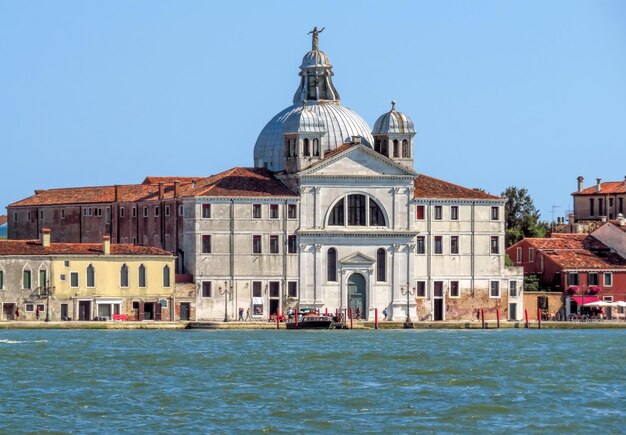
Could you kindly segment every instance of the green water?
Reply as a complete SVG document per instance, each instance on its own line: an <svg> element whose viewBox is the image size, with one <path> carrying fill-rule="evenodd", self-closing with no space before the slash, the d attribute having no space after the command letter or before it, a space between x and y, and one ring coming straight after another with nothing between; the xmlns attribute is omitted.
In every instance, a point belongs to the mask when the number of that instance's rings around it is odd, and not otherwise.
<svg viewBox="0 0 626 435"><path fill-rule="evenodd" d="M421 432L473 433L485 432L548 433L626 433L626 330L571 330L311 331L123 331L0 330L0 358L2 395L0 401L0 433L32 432L73 433L161 433L186 432L204 433L257 432L375 432L398 433Z"/></svg>

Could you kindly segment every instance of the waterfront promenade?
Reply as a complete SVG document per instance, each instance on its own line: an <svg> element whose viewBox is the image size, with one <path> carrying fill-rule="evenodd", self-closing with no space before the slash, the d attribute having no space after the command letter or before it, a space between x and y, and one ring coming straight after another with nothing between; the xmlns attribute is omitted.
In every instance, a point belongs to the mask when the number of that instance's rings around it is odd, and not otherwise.
<svg viewBox="0 0 626 435"><path fill-rule="evenodd" d="M28 321L2 321L0 325L0 329L113 329L117 330L128 329L161 329L165 330L188 329L260 330L276 329L276 322L260 321L249 322L195 321L174 322L134 321L64 321L60 322ZM620 321L578 322L562 321L541 321L541 329L626 329L626 322ZM435 322L413 322L414 329L483 329L482 323L478 321L467 322L443 321ZM525 321L500 321L499 329L525 329ZM404 322L383 321L378 324L379 330L404 329ZM352 329L375 329L375 322L365 321L353 321ZM496 321L487 321L484 329L498 329ZM529 329L540 329L536 320L529 322ZM279 329L286 329L285 323L280 323ZM350 327L349 321L346 326Z"/></svg>

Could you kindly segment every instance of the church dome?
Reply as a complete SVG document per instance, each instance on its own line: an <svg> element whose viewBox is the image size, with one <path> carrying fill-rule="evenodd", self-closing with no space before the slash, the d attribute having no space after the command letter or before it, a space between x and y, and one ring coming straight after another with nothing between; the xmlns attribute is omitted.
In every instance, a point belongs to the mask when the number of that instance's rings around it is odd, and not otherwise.
<svg viewBox="0 0 626 435"><path fill-rule="evenodd" d="M313 36L312 49L304 56L300 69L301 82L293 98L293 104L274 116L263 129L259 135L254 148L254 163L256 167L265 167L273 171L280 171L284 169L284 133L288 131L295 119L289 120L292 115L297 114L302 118L302 107L304 103L307 107L306 111L316 115L323 123L326 133L321 139L321 148L325 151L332 150L345 143L351 141L353 136L361 136L361 143L371 147L374 142L369 125L359 115L341 104L339 95L332 81L333 71L328 55L318 48L318 36L324 29L318 31L316 27L312 32Z"/></svg>
<svg viewBox="0 0 626 435"><path fill-rule="evenodd" d="M392 110L379 117L375 123L374 128L372 133L375 135L382 134L415 134L415 131L413 121L405 114L395 110L395 101L392 101Z"/></svg>
<svg viewBox="0 0 626 435"><path fill-rule="evenodd" d="M284 125L284 133L291 133L306 132L317 133L325 133L327 130L324 122L314 111L309 109L304 103L300 108L300 109L293 112L286 118Z"/></svg>

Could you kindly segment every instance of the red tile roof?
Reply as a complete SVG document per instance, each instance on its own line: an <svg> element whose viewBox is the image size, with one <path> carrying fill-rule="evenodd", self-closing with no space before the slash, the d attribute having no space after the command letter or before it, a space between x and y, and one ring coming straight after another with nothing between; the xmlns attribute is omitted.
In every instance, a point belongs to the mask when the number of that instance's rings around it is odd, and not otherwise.
<svg viewBox="0 0 626 435"><path fill-rule="evenodd" d="M573 195L590 195L613 194L620 194L626 193L626 179L625 181L613 182L604 182L600 183L601 190L598 193L596 190L596 186L589 187L584 189L580 192L574 192Z"/></svg>
<svg viewBox="0 0 626 435"><path fill-rule="evenodd" d="M525 241L530 245L540 250L575 250L579 249L594 250L608 250L608 247L596 239L586 234L560 233L554 233L551 238L526 238L522 240Z"/></svg>
<svg viewBox="0 0 626 435"><path fill-rule="evenodd" d="M2 225L7 222L7 216L3 215L1 216L0 217L0 225Z"/></svg>
<svg viewBox="0 0 626 435"><path fill-rule="evenodd" d="M179 193L180 197L207 196L245 197L298 196L273 176L271 172L262 168L247 168L237 167L212 176L202 178L180 177L147 177L142 184L109 186L68 188L41 190L32 196L11 204L10 207L77 204L114 203L117 195L118 202L134 202L158 200L159 196L159 182L169 183L164 186L164 199L175 199L173 181L180 180Z"/></svg>
<svg viewBox="0 0 626 435"><path fill-rule="evenodd" d="M0 256L33 255L39 256L44 255L103 255L103 243L51 243L49 247L44 247L39 240L0 240ZM123 244L110 244L111 255L122 255L139 256L144 255L173 256L172 252L153 247L142 246Z"/></svg>
<svg viewBox="0 0 626 435"><path fill-rule="evenodd" d="M328 151L324 153L324 160L352 147L358 145L354 143L345 143L332 150Z"/></svg>
<svg viewBox="0 0 626 435"><path fill-rule="evenodd" d="M428 198L473 199L493 199L500 200L501 198L490 194L451 183L421 174L419 174L414 181L415 190L414 193L414 198Z"/></svg>
<svg viewBox="0 0 626 435"><path fill-rule="evenodd" d="M626 271L626 260L617 254L610 252L594 252L590 250L580 249L572 250L541 250L542 254L548 257L553 261L565 269L589 269L594 270L623 269Z"/></svg>

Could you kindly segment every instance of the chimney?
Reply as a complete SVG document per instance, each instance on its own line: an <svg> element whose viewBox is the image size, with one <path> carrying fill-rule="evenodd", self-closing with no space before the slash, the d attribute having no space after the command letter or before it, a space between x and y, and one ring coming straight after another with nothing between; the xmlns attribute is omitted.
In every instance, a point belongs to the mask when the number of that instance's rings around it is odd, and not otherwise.
<svg viewBox="0 0 626 435"><path fill-rule="evenodd" d="M596 192L600 192L601 190L601 178L596 178L597 183L596 186Z"/></svg>
<svg viewBox="0 0 626 435"><path fill-rule="evenodd" d="M578 183L578 187L577 192L582 192L583 188L583 184L584 180L583 176L578 176L577 179Z"/></svg>
<svg viewBox="0 0 626 435"><path fill-rule="evenodd" d="M119 185L115 185L114 188L114 202L118 202L119 200Z"/></svg>
<svg viewBox="0 0 626 435"><path fill-rule="evenodd" d="M196 187L196 180L194 179L192 179L192 189L195 189Z"/></svg>
<svg viewBox="0 0 626 435"><path fill-rule="evenodd" d="M160 182L158 183L159 187L159 200L162 200L164 197L165 188L165 184L164 182Z"/></svg>
<svg viewBox="0 0 626 435"><path fill-rule="evenodd" d="M43 228L41 231L40 238L41 245L44 247L50 247L51 239L51 230L47 228Z"/></svg>
<svg viewBox="0 0 626 435"><path fill-rule="evenodd" d="M570 225L575 223L575 214L573 213L569 213L568 216L568 222Z"/></svg>
<svg viewBox="0 0 626 435"><path fill-rule="evenodd" d="M175 180L174 183L174 194L175 198L178 198L180 194L180 182L179 180Z"/></svg>
<svg viewBox="0 0 626 435"><path fill-rule="evenodd" d="M102 239L102 252L104 252L104 255L111 255L111 236L104 236Z"/></svg>

